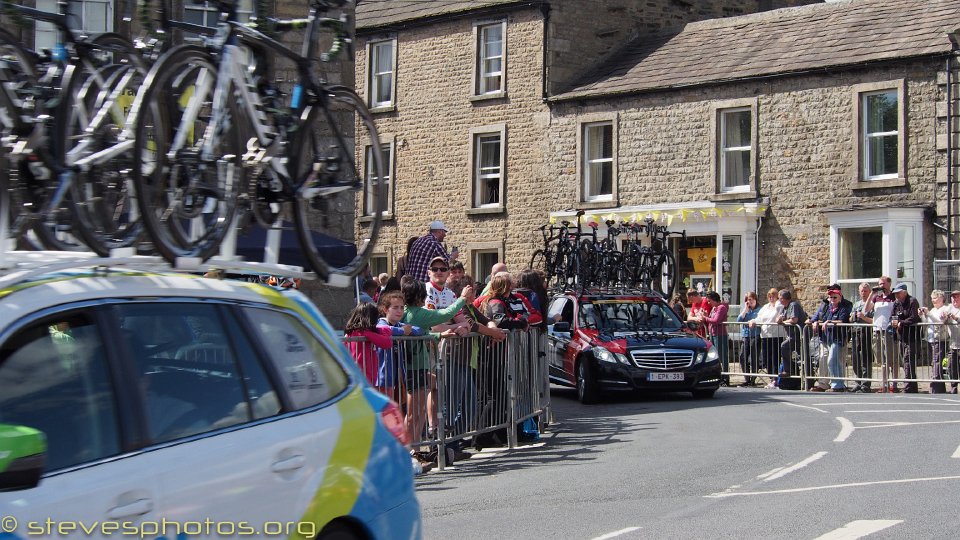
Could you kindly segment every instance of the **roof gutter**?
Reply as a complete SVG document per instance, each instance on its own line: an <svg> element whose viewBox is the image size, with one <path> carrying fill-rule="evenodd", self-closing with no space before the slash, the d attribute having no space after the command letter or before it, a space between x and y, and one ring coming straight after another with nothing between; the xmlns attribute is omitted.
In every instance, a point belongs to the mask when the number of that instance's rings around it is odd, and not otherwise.
<svg viewBox="0 0 960 540"><path fill-rule="evenodd" d="M920 58L926 58L935 59L948 57L952 52L947 50L939 53L904 56L891 59L882 59L810 69L788 71L741 77L736 77L684 84L661 86L651 88L628 90L620 92L603 92L590 94L560 95L546 98L547 102L554 103L577 101L586 101L616 97L616 98L658 93L673 90L690 89L724 85L729 84L811 75L835 73L852 68L871 67L878 64L912 60Z"/></svg>

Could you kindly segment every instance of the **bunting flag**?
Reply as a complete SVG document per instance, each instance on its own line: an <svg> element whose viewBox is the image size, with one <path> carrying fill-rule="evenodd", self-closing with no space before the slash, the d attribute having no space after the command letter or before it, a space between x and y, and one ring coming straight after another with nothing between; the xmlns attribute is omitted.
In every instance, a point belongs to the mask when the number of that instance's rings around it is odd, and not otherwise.
<svg viewBox="0 0 960 540"><path fill-rule="evenodd" d="M627 223L640 223L649 221L666 223L669 227L677 217L682 222L686 222L699 219L705 221L713 218L718 219L739 214L747 216L755 216L762 215L766 212L768 207L764 205L749 206L745 205L740 205L733 207L687 208L681 208L673 210L653 210L643 214L638 212L628 213L611 212L603 215L593 214L585 215L583 222L586 226L597 227L608 221L613 221ZM559 218L551 215L548 222L552 225L557 223Z"/></svg>

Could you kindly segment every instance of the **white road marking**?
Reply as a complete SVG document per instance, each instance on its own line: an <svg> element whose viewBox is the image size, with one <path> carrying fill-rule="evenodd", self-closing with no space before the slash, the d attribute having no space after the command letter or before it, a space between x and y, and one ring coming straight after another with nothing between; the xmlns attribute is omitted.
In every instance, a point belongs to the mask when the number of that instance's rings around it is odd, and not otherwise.
<svg viewBox="0 0 960 540"><path fill-rule="evenodd" d="M901 523L904 520L856 520L840 528L818 537L816 540L855 540Z"/></svg>
<svg viewBox="0 0 960 540"><path fill-rule="evenodd" d="M847 413L901 413L899 412L910 413L916 412L925 413L938 413L942 412L951 413L960 413L960 409L949 410L943 409L938 410L938 409L892 409L888 410L857 410L843 411Z"/></svg>
<svg viewBox="0 0 960 540"><path fill-rule="evenodd" d="M792 466L785 468L774 474L769 476L762 481L768 482L782 477L790 473L805 467L810 464L823 457L827 452L823 451L815 454Z"/></svg>
<svg viewBox="0 0 960 540"><path fill-rule="evenodd" d="M596 537L591 540L606 540L612 538L631 532L635 531L640 529L640 527L629 527L620 530L605 534L601 536Z"/></svg>
<svg viewBox="0 0 960 540"><path fill-rule="evenodd" d="M960 459L960 447L957 448L957 449L951 457Z"/></svg>
<svg viewBox="0 0 960 540"><path fill-rule="evenodd" d="M867 401L857 402L846 402L837 401L833 402L829 402L815 403L811 405L826 406L853 405L889 405L894 404L890 401L879 401L871 402ZM935 399L925 401L937 401L936 405L946 405L951 404L960 406L960 401L946 400L946 404L942 402L945 400ZM898 401L895 405L905 405L905 402ZM917 405L919 403L913 403L913 405Z"/></svg>
<svg viewBox="0 0 960 540"><path fill-rule="evenodd" d="M816 411L824 413L828 412L825 410L814 407L804 405L800 405L795 403L787 402L782 402L783 404L800 408L816 410Z"/></svg>
<svg viewBox="0 0 960 540"><path fill-rule="evenodd" d="M835 417L841 425L841 430L833 442L844 442L853 432L856 428L851 421L843 417Z"/></svg>
<svg viewBox="0 0 960 540"><path fill-rule="evenodd" d="M782 467L778 467L770 471L757 476L757 479L761 479L765 478L782 470L784 468Z"/></svg>
<svg viewBox="0 0 960 540"><path fill-rule="evenodd" d="M860 429L864 429L876 427L904 426L915 425L949 424L960 423L960 420L945 420L943 421L926 421L920 422L892 421L879 421L875 422L865 421L861 421L860 424L872 424L870 425L862 425L857 428Z"/></svg>
<svg viewBox="0 0 960 540"><path fill-rule="evenodd" d="M960 480L960 476L945 476L941 477L930 477L906 479L865 482L806 487L764 491L742 492L724 492L705 495L704 498L721 498L739 496L754 496L787 493L795 493L834 489L839 489L851 487L859 487L875 485L897 484L949 480Z"/></svg>

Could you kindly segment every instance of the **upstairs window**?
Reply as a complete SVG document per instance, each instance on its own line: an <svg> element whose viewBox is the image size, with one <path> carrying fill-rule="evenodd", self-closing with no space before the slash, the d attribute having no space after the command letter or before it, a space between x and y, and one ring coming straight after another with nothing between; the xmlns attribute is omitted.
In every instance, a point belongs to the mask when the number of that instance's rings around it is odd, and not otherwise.
<svg viewBox="0 0 960 540"><path fill-rule="evenodd" d="M613 154L614 142L613 122L597 122L582 125L582 148L583 164L582 168L583 196L583 201L603 201L612 199L614 178L614 158Z"/></svg>
<svg viewBox="0 0 960 540"><path fill-rule="evenodd" d="M392 193L393 147L392 143L381 143L382 166L384 171L384 176L377 183L376 170L374 160L373 147L368 145L365 150L365 178L366 182L364 202L364 216L373 216L375 211L374 206L376 202L373 196L373 190L377 189L383 216L391 215L393 206Z"/></svg>
<svg viewBox="0 0 960 540"><path fill-rule="evenodd" d="M472 129L472 154L471 158L472 180L472 208L497 208L502 209L504 204L505 172L505 141L506 129L505 125L497 125Z"/></svg>
<svg viewBox="0 0 960 540"><path fill-rule="evenodd" d="M477 53L475 70L476 74L475 94L479 96L502 93L504 91L505 57L505 39L506 22L499 22L491 24L478 25L476 29L477 43Z"/></svg>
<svg viewBox="0 0 960 540"><path fill-rule="evenodd" d="M69 8L71 16L68 21L69 26L76 30L80 30L92 36L112 30L113 22L113 3L108 0L83 0L78 2L71 2ZM35 29L35 49L39 51L44 49L53 50L58 40L57 28L50 23L37 21ZM37 0L36 9L51 13L57 13L59 8L57 0Z"/></svg>
<svg viewBox="0 0 960 540"><path fill-rule="evenodd" d="M394 106L395 80L394 76L396 61L396 40L391 39L382 41L372 42L368 45L368 104L371 109L390 107Z"/></svg>
<svg viewBox="0 0 960 540"><path fill-rule="evenodd" d="M884 90L861 94L863 155L863 178L867 180L897 178L899 165L898 141L899 137L899 104L896 90Z"/></svg>
<svg viewBox="0 0 960 540"><path fill-rule="evenodd" d="M751 183L751 161L752 121L750 108L739 108L720 111L720 191L725 192L749 190Z"/></svg>

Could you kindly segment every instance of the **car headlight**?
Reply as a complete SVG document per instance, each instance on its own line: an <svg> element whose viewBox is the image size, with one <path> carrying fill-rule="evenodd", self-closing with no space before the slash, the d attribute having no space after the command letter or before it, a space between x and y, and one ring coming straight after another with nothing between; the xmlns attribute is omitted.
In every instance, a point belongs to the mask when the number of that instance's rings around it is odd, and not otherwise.
<svg viewBox="0 0 960 540"><path fill-rule="evenodd" d="M629 364L629 361L625 355L618 353L613 353L604 347L596 346L592 349L597 360L604 362L615 363L619 362L623 364Z"/></svg>
<svg viewBox="0 0 960 540"><path fill-rule="evenodd" d="M709 362L716 361L720 358L716 347L712 347L705 352L706 361Z"/></svg>

